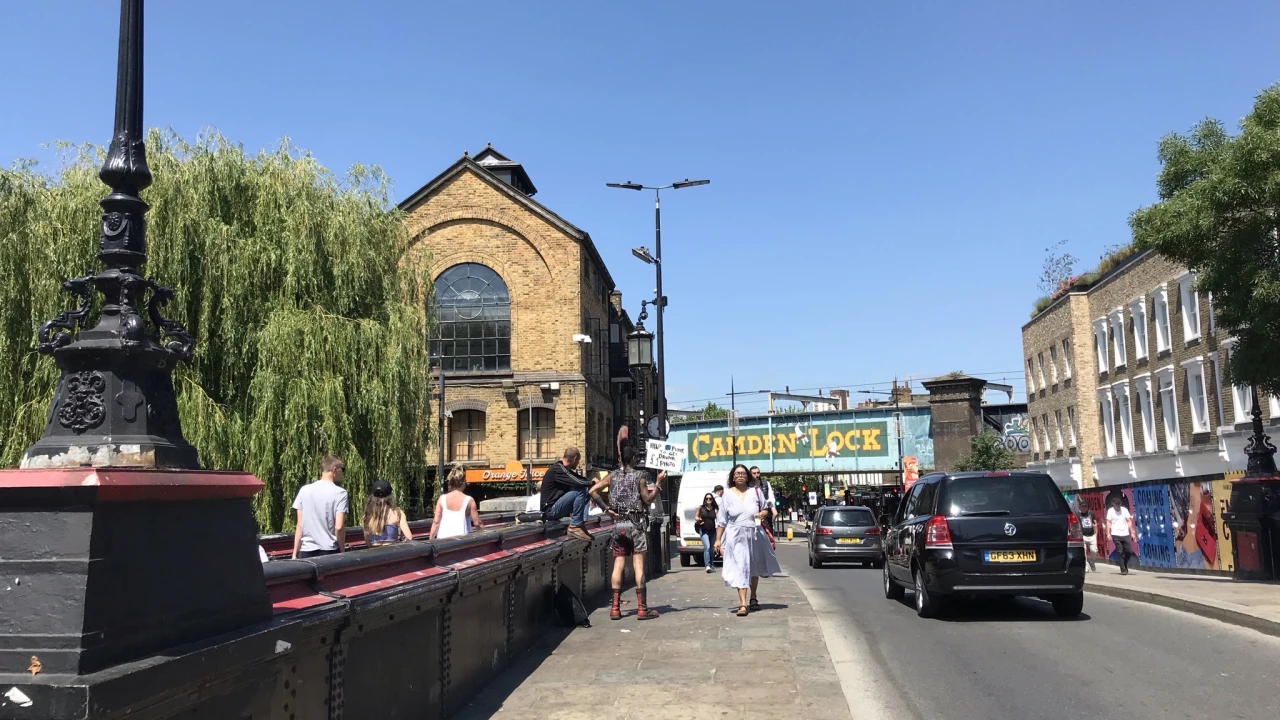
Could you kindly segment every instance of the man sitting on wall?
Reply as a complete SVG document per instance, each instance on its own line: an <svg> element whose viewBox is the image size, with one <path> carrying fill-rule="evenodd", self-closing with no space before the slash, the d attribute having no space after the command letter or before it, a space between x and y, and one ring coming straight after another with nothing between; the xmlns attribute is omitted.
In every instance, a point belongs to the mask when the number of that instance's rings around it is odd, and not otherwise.
<svg viewBox="0 0 1280 720"><path fill-rule="evenodd" d="M590 480L574 472L580 462L580 451L574 447L568 447L564 452L561 460L551 465L544 475L541 486L541 506L544 521L560 520L566 517L570 517L569 535L583 539L591 539L584 527L587 514L588 495L587 490L593 484Z"/></svg>

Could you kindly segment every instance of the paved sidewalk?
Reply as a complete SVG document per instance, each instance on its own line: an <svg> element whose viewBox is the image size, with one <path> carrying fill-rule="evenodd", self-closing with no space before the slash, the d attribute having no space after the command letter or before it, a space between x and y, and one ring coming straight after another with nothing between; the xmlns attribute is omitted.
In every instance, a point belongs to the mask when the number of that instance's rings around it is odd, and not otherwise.
<svg viewBox="0 0 1280 720"><path fill-rule="evenodd" d="M649 584L650 606L661 613L660 618L641 622L634 617L634 592L624 593L623 620L610 621L607 606L591 611L592 627L553 631L483 691L478 699L456 717L465 720L546 720L646 718L653 720L777 720L796 717L814 720L850 720L851 716L814 612L795 582L787 576L761 580L759 595L763 610L746 618L736 617L736 592L724 586L718 571L708 575L700 568L677 567Z"/></svg>
<svg viewBox="0 0 1280 720"><path fill-rule="evenodd" d="M1129 576L1121 576L1116 566L1098 563L1098 572L1086 573L1085 591L1160 605L1254 629L1267 634L1280 636L1280 584L1240 582L1225 577L1163 572L1153 569L1131 569Z"/></svg>

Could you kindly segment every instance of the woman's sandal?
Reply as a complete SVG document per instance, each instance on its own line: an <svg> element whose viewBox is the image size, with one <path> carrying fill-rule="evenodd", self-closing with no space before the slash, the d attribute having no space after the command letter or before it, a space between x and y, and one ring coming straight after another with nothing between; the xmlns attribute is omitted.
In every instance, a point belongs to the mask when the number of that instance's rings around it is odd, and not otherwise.
<svg viewBox="0 0 1280 720"><path fill-rule="evenodd" d="M748 614L748 609L745 605L740 607L736 614L739 617L746 617Z"/></svg>
<svg viewBox="0 0 1280 720"><path fill-rule="evenodd" d="M749 601L749 610L753 612L758 612L761 608L760 604L757 599L753 598Z"/></svg>

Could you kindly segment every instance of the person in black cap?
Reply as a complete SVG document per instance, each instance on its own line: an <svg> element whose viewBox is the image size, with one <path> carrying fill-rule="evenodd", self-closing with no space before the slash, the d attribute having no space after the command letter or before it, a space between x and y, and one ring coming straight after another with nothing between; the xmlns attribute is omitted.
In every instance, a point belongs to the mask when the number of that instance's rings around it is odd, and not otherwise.
<svg viewBox="0 0 1280 720"><path fill-rule="evenodd" d="M383 545L412 539L413 535L408 523L406 514L397 506L391 485L386 480L379 480L373 484L370 498L366 499L363 521L366 545Z"/></svg>

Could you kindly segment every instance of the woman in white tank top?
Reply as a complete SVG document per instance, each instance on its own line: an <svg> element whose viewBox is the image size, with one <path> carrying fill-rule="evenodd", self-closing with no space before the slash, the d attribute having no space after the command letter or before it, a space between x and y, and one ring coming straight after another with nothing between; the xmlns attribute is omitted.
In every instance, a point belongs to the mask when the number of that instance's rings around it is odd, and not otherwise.
<svg viewBox="0 0 1280 720"><path fill-rule="evenodd" d="M475 503L464 491L466 485L465 470L456 466L449 474L447 485L448 491L437 501L430 535L430 539L442 539L460 536L484 528Z"/></svg>

